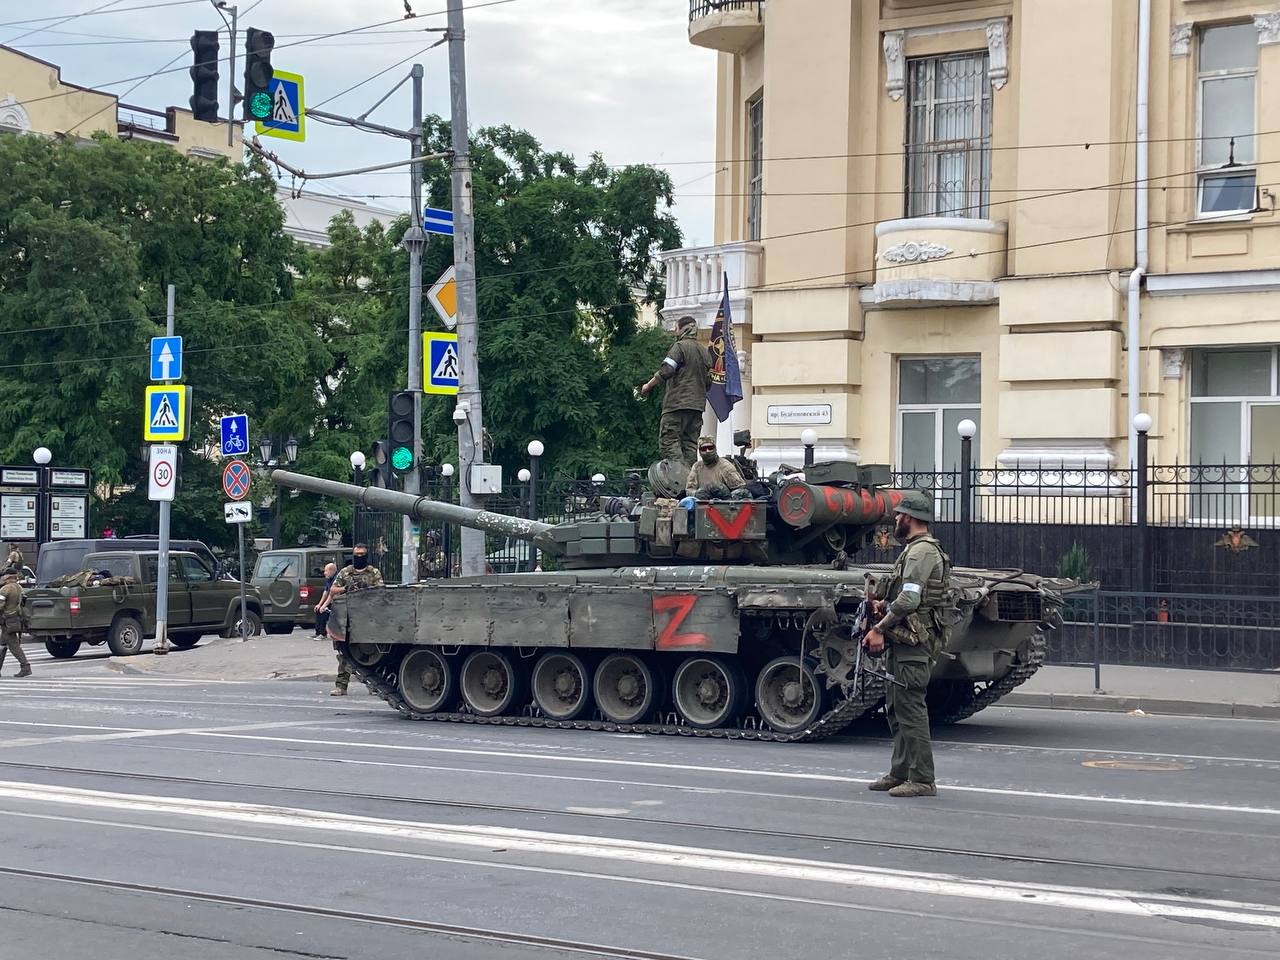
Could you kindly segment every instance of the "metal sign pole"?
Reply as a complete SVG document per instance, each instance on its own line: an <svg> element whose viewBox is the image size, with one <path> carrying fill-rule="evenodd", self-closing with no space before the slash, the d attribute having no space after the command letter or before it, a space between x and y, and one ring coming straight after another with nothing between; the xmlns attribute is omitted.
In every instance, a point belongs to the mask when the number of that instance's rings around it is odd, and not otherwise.
<svg viewBox="0 0 1280 960"><path fill-rule="evenodd" d="M168 500L161 500L159 507L159 551L157 567L156 636L155 654L162 655L167 653L168 639L168 603L169 555L171 504ZM169 284L167 294L167 309L166 336L174 337L175 321L175 285ZM176 471L172 482L177 486ZM166 379L165 384L172 382Z"/></svg>
<svg viewBox="0 0 1280 960"><path fill-rule="evenodd" d="M240 587L240 636L241 642L245 642L247 638L246 611L246 582L245 559L245 544L244 523L237 524L238 534L239 573Z"/></svg>

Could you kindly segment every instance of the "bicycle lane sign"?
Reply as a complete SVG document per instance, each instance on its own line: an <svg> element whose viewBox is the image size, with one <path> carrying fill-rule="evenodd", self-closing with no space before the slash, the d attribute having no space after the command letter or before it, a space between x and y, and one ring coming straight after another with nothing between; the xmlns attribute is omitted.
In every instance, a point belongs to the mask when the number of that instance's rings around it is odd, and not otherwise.
<svg viewBox="0 0 1280 960"><path fill-rule="evenodd" d="M238 456L247 454L249 450L248 429L247 415L238 414L220 417L221 435L221 455L226 456Z"/></svg>

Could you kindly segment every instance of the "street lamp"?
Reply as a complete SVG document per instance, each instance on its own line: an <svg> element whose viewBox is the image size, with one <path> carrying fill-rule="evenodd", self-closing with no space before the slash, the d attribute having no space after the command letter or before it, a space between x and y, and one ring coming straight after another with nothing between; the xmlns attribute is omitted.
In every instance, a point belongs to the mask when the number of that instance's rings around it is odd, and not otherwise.
<svg viewBox="0 0 1280 960"><path fill-rule="evenodd" d="M967 564L971 562L972 480L972 443L977 431L977 424L971 419L966 418L957 425L957 432L961 440L960 482L960 532L959 555L962 562Z"/></svg>
<svg viewBox="0 0 1280 960"><path fill-rule="evenodd" d="M270 437L265 437L260 440L259 450L261 461L264 466L268 465L271 461L273 449L273 442Z"/></svg>
<svg viewBox="0 0 1280 960"><path fill-rule="evenodd" d="M445 558L445 569L443 575L446 579L452 576L452 524L446 522L443 526L443 539L442 548ZM452 490L452 479L456 470L452 464L446 462L440 466L440 473L444 480L444 502L451 504L453 499Z"/></svg>
<svg viewBox="0 0 1280 960"><path fill-rule="evenodd" d="M42 446L35 449L32 454L33 461L37 466L38 483L36 529L37 553L39 546L51 538L51 521L50 516L51 506L49 492L49 472L46 468L52 459L52 452L46 447Z"/></svg>
<svg viewBox="0 0 1280 960"><path fill-rule="evenodd" d="M46 447L42 446L33 451L33 461L40 466L46 466L52 461L52 452Z"/></svg>
<svg viewBox="0 0 1280 960"><path fill-rule="evenodd" d="M545 452L545 445L540 439L532 439L527 446L527 452L530 458L528 487L529 508L528 515L530 519L537 519L538 513L538 494L537 490L540 473L540 460Z"/></svg>
<svg viewBox="0 0 1280 960"><path fill-rule="evenodd" d="M271 541L273 550L280 547L282 505L278 488L272 495ZM277 441L267 435L259 440L259 451L263 468L268 470L273 466L272 455L277 446ZM290 436L278 445L283 451L283 465L292 466L297 462L299 443L296 437ZM274 465L282 465L278 460Z"/></svg>
<svg viewBox="0 0 1280 960"><path fill-rule="evenodd" d="M299 442L296 437L290 436L285 443L286 462L290 465L297 463L299 448Z"/></svg>
<svg viewBox="0 0 1280 960"><path fill-rule="evenodd" d="M800 439L805 449L804 456L804 464L805 468L813 466L814 462L814 448L818 440L818 433L810 427L802 431Z"/></svg>
<svg viewBox="0 0 1280 960"><path fill-rule="evenodd" d="M356 451L351 453L349 458L353 472L353 483L358 486L363 485L363 472L366 462L366 458L362 451Z"/></svg>

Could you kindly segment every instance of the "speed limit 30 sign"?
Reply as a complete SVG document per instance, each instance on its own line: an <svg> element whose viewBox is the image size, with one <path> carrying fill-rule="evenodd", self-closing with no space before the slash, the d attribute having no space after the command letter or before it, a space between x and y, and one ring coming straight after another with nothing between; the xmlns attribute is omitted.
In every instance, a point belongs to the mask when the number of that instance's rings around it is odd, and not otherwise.
<svg viewBox="0 0 1280 960"><path fill-rule="evenodd" d="M177 445L153 444L150 448L149 479L149 501L173 501L175 497L178 467L177 463L178 449Z"/></svg>

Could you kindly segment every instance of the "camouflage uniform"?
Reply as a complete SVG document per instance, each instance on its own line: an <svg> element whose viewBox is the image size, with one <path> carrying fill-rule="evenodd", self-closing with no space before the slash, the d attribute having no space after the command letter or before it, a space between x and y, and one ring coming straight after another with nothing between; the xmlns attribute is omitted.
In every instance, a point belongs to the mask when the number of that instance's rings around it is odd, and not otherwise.
<svg viewBox="0 0 1280 960"><path fill-rule="evenodd" d="M344 593L375 587L383 587L383 579L378 569L371 565L359 570L352 565L347 565L335 576L334 587L341 588ZM350 680L350 665L335 642L335 649L338 663L338 667L334 691L345 693Z"/></svg>
<svg viewBox="0 0 1280 960"><path fill-rule="evenodd" d="M665 386L659 434L659 453L661 458L681 461L690 466L697 461L697 437L702 425L712 361L709 349L698 341L696 323L682 328L655 375Z"/></svg>
<svg viewBox="0 0 1280 960"><path fill-rule="evenodd" d="M30 663L21 645L21 610L23 591L16 574L7 574L0 579L0 668L2 668L6 653L11 651L20 664L19 676L29 676L31 672Z"/></svg>
<svg viewBox="0 0 1280 960"><path fill-rule="evenodd" d="M423 552L419 557L419 575L420 579L441 578L445 576L447 568L447 560L432 531L425 539Z"/></svg>
<svg viewBox="0 0 1280 960"><path fill-rule="evenodd" d="M727 498L732 491L743 486L744 481L740 472L732 462L717 455L711 464L705 463L701 458L691 467L686 483L686 491L691 494L696 494L709 498ZM714 444L714 438L704 436L699 439L699 448Z"/></svg>
<svg viewBox="0 0 1280 960"><path fill-rule="evenodd" d="M888 668L906 687L889 684L886 690L886 714L894 743L889 779L933 787L935 778L926 696L933 661L939 656L945 644L950 561L934 537L920 533L910 539L895 563L886 592L889 616L894 622L883 630L888 648Z"/></svg>

